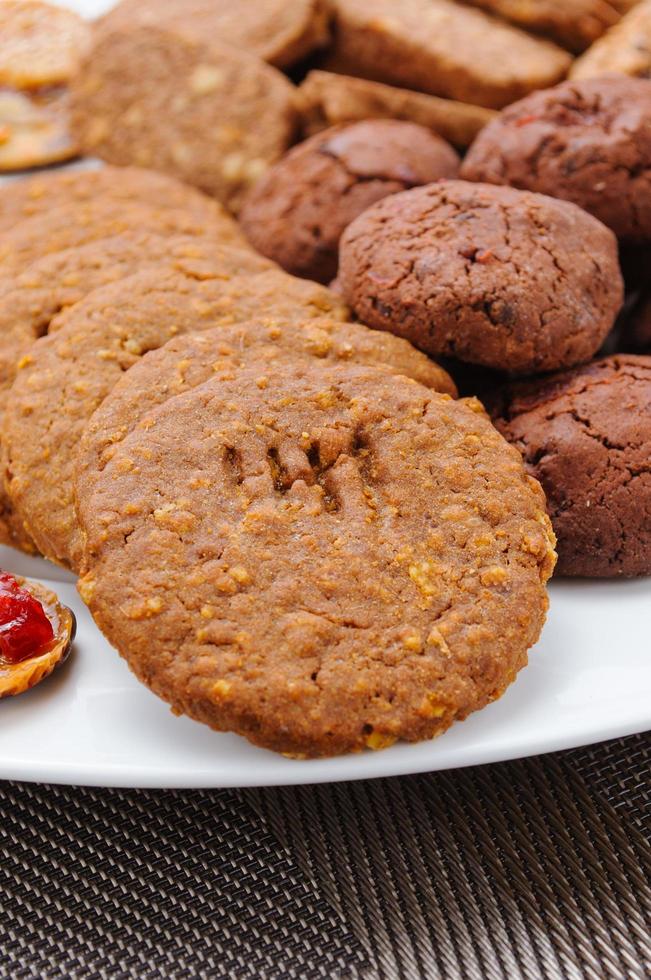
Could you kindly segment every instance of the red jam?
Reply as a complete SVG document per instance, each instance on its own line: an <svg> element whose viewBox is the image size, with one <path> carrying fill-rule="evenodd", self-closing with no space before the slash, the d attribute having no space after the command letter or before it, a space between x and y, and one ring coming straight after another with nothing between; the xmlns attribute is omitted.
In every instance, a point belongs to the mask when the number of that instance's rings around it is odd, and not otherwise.
<svg viewBox="0 0 651 980"><path fill-rule="evenodd" d="M40 602L28 591L20 586L14 577L7 573L0 571L0 661L11 664L16 664L43 653L55 638L53 627Z"/></svg>

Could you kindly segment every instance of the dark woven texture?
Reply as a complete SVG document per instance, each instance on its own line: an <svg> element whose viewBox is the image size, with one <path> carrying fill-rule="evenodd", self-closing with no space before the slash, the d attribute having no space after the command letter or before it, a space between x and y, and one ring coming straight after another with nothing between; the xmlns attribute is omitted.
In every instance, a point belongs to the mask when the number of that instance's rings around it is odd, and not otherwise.
<svg viewBox="0 0 651 980"><path fill-rule="evenodd" d="M525 761L403 779L278 790L166 792L94 790L0 783L0 978L279 978L283 977L454 978L643 978L651 972L650 737L639 736L591 748Z"/></svg>

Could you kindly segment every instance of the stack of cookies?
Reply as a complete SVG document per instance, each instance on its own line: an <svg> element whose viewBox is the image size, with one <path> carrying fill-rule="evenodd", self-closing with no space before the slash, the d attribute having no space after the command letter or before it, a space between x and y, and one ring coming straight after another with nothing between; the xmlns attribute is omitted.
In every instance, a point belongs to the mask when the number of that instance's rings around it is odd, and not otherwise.
<svg viewBox="0 0 651 980"><path fill-rule="evenodd" d="M651 81L624 77L562 81L579 54L610 29L626 31L625 3L588 0L530 5L442 0L298 0L229 4L216 0L123 1L99 23L72 81L74 137L109 164L98 170L45 174L12 184L0 192L0 408L3 412L0 540L72 568L98 625L140 678L177 711L290 756L312 757L430 738L501 695L523 665L544 621L557 537L561 573L597 577L651 574L651 301L644 288L651 236Z"/></svg>

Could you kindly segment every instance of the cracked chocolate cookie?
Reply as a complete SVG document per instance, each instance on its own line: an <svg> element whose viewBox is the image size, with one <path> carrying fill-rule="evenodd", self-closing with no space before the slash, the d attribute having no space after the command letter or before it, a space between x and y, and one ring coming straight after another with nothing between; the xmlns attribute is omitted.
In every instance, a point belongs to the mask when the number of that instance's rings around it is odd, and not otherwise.
<svg viewBox="0 0 651 980"><path fill-rule="evenodd" d="M236 234L236 226L219 204L199 191L168 176L152 171L135 167L120 167L105 166L96 170L66 170L49 172L18 180L0 188L0 233L7 231L23 220L49 211L64 205L87 205L101 199L111 201L115 212L119 212L122 203L138 202L162 209L185 209L196 218L220 220Z"/></svg>
<svg viewBox="0 0 651 980"><path fill-rule="evenodd" d="M522 452L528 471L540 481L547 495L548 510L558 539L558 572L563 575L595 577L647 575L651 571L651 357L616 354L576 370L500 390L491 406L496 426Z"/></svg>
<svg viewBox="0 0 651 980"><path fill-rule="evenodd" d="M270 321L291 321L302 323L324 316L345 321L347 310L339 298L321 285L290 277L279 270L225 278L222 271L209 279L203 272L197 278L160 269L145 271L96 291L71 309L60 329L37 341L24 357L7 401L2 440L5 488L15 512L9 517L15 536L28 534L44 556L76 569L79 559L79 543L73 508L73 483L78 445L88 420L122 376L148 352L155 350L179 334L242 322L263 314ZM404 343L397 349L401 371L411 354L418 378L430 366ZM380 343L377 358L384 364L389 348ZM367 328L349 327L354 356L356 333ZM432 377L440 377L440 370L433 365Z"/></svg>
<svg viewBox="0 0 651 980"><path fill-rule="evenodd" d="M279 356L284 357L288 351L323 362L381 365L394 374L402 374L434 390L456 397L457 391L454 382L443 368L399 338L356 324L323 318L302 322L258 319L239 325L179 336L140 360L117 383L93 415L85 429L76 459L75 498L84 500L92 490L98 476L116 452L117 447L145 416L162 403L209 380L220 367L234 363L241 364L251 355L270 364Z"/></svg>
<svg viewBox="0 0 651 980"><path fill-rule="evenodd" d="M245 51L207 38L201 41L176 30L137 25L98 33L71 86L73 132L84 151L114 164L153 166L204 190L236 210L248 188L289 148L298 120L295 104L295 89L279 71Z"/></svg>
<svg viewBox="0 0 651 980"><path fill-rule="evenodd" d="M217 37L221 42L246 49L277 67L285 68L304 58L315 49L324 46L328 40L329 3L324 0L239 0L235 3L230 0L123 0L98 22L100 30L109 30L134 24L178 28L201 40L207 37Z"/></svg>
<svg viewBox="0 0 651 980"><path fill-rule="evenodd" d="M339 239L346 226L373 203L391 194L416 186L458 175L459 158L450 145L429 130L410 123L392 120L368 120L345 126L334 127L316 135L294 148L259 181L248 196L240 215L240 222L249 240L257 250L275 261L288 272L327 283L337 275Z"/></svg>
<svg viewBox="0 0 651 980"><path fill-rule="evenodd" d="M615 237L604 225L572 204L525 191L459 181L448 181L396 194L369 208L346 229L341 240L339 282L345 297L363 322L410 339L415 345L428 352L515 373L535 373L573 365L592 357L612 326L624 297Z"/></svg>
<svg viewBox="0 0 651 980"><path fill-rule="evenodd" d="M651 240L651 79L611 78L565 82L552 89L535 93L507 108L479 134L464 161L461 174L465 179L512 185L571 201L597 217L626 242L643 243Z"/></svg>
<svg viewBox="0 0 651 980"><path fill-rule="evenodd" d="M548 605L544 585L554 565L553 538L539 485L526 477L520 457L493 428L477 402L456 402L406 379L367 367L329 367L289 355L285 361L247 358L244 364L223 365L211 381L156 408L119 446L81 510L86 539L85 574L78 587L98 624L141 680L174 708L218 730L232 730L263 746L292 755L322 756L432 737L501 695L526 661L528 649L538 637Z"/></svg>

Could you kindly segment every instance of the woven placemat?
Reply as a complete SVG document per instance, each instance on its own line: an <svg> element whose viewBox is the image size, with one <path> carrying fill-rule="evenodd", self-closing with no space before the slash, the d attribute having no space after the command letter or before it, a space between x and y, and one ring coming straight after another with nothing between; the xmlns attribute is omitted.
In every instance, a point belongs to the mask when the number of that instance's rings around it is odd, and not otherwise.
<svg viewBox="0 0 651 980"><path fill-rule="evenodd" d="M410 778L276 790L159 792L81 789L0 783L0 977L5 978L285 978L532 978L644 978L651 970L650 736L637 736L594 747L535 759Z"/></svg>

